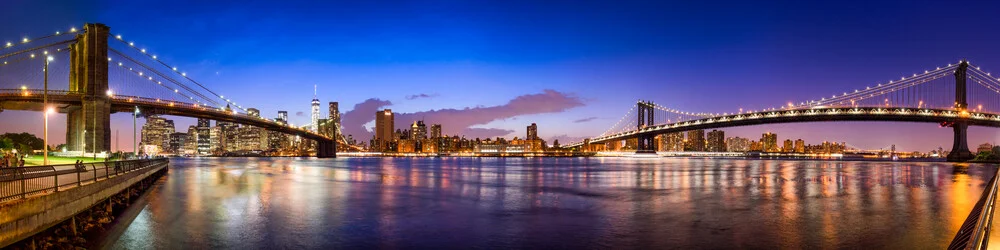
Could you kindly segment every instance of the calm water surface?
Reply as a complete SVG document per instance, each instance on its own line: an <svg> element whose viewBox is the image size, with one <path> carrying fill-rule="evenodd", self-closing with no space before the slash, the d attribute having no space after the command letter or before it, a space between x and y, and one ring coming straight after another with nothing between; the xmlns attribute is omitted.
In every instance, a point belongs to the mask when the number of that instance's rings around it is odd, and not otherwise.
<svg viewBox="0 0 1000 250"><path fill-rule="evenodd" d="M113 245L117 249L167 248L172 249L239 248L246 249L307 248L619 248L806 248L812 246L839 248L937 249L945 248L979 197L996 167L978 164L957 166L947 163L852 162L770 160L582 158L345 158L334 159L252 158L171 159L169 175L150 191L136 216Z"/></svg>

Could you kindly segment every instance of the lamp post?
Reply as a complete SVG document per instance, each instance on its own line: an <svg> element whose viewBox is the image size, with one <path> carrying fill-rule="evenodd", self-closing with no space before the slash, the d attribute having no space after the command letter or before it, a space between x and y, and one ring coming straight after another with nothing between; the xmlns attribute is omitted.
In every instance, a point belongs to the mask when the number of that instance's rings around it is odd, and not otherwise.
<svg viewBox="0 0 1000 250"><path fill-rule="evenodd" d="M136 137L136 118L139 112L138 106L135 106L135 108L133 114L133 152L134 156L138 156L137 146Z"/></svg>
<svg viewBox="0 0 1000 250"><path fill-rule="evenodd" d="M49 62L53 60L53 56L48 56L45 61L44 69L43 70L44 74L43 87L43 115L44 119L43 134L43 165L49 165L48 156L48 114L52 111L47 102L48 80L48 70Z"/></svg>

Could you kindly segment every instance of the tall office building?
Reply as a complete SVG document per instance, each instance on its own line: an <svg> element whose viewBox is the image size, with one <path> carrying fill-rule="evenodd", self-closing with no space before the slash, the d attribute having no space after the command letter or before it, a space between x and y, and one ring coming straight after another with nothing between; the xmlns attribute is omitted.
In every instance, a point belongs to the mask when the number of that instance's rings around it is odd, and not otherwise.
<svg viewBox="0 0 1000 250"><path fill-rule="evenodd" d="M527 126L527 134L525 139L528 140L534 140L538 139L537 129L537 125L534 123L533 123L529 126Z"/></svg>
<svg viewBox="0 0 1000 250"><path fill-rule="evenodd" d="M786 139L783 143L783 145L781 149L781 151L786 153L790 153L794 152L794 145L792 140L788 139Z"/></svg>
<svg viewBox="0 0 1000 250"><path fill-rule="evenodd" d="M442 128L440 124L434 124L431 126L430 133L430 137L433 138L441 138L442 136L442 132L441 130Z"/></svg>
<svg viewBox="0 0 1000 250"><path fill-rule="evenodd" d="M426 126L423 121L415 121L411 126L410 134L409 139L416 140L422 140L427 138L427 131Z"/></svg>
<svg viewBox="0 0 1000 250"><path fill-rule="evenodd" d="M685 151L705 151L705 134L704 130L692 130L687 132L687 139L685 147Z"/></svg>
<svg viewBox="0 0 1000 250"><path fill-rule="evenodd" d="M288 112L286 111L278 111L278 116L276 120L279 123L284 124L288 124Z"/></svg>
<svg viewBox="0 0 1000 250"><path fill-rule="evenodd" d="M724 131L718 130L713 130L708 133L707 140L707 151L714 152L722 152L726 151Z"/></svg>
<svg viewBox="0 0 1000 250"><path fill-rule="evenodd" d="M664 134L662 140L664 144L660 150L667 151L677 152L684 151L684 136L682 132L672 133Z"/></svg>
<svg viewBox="0 0 1000 250"><path fill-rule="evenodd" d="M329 102L328 118L332 128L333 128L333 135L338 136L342 133L341 128L341 122L339 110L339 102Z"/></svg>
<svg viewBox="0 0 1000 250"><path fill-rule="evenodd" d="M387 149L389 144L394 138L394 116L390 108L384 110L376 112L375 135L375 141L373 141L379 145L373 145L374 149L380 150Z"/></svg>
<svg viewBox="0 0 1000 250"><path fill-rule="evenodd" d="M158 116L152 115L146 117L146 123L142 126L140 142L143 146L143 148L147 154L154 154L169 148L169 140L170 134L174 133L173 123L171 120L167 120Z"/></svg>
<svg viewBox="0 0 1000 250"><path fill-rule="evenodd" d="M311 121L310 125L313 132L318 132L319 130L319 125L318 121L320 116L320 102L317 97L316 94L316 87L314 84L314 99L312 99L311 106Z"/></svg>
<svg viewBox="0 0 1000 250"><path fill-rule="evenodd" d="M797 153L805 153L805 144L804 140L800 139L798 139L793 143L795 144L794 147L795 147L794 152Z"/></svg>
<svg viewBox="0 0 1000 250"><path fill-rule="evenodd" d="M197 129L196 136L192 139L196 141L196 150L197 154L202 155L207 155L211 153L211 141L210 132L211 128L209 119L199 118L197 122L196 131Z"/></svg>
<svg viewBox="0 0 1000 250"><path fill-rule="evenodd" d="M183 154L183 148L188 140L188 135L189 134L185 133L176 132L169 134L169 140L167 150L167 152L174 154Z"/></svg>
<svg viewBox="0 0 1000 250"><path fill-rule="evenodd" d="M779 152L777 140L777 135L773 133L767 132L769 133L763 133L760 141L761 145L761 151L766 152Z"/></svg>

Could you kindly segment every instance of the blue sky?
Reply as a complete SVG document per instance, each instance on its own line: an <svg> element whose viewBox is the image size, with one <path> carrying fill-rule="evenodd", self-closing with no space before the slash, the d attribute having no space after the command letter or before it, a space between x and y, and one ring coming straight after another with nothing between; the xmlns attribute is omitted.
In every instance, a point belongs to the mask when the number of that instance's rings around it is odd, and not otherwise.
<svg viewBox="0 0 1000 250"><path fill-rule="evenodd" d="M291 112L293 123L306 123L313 85L319 85L319 99L340 101L343 113L371 98L390 102L392 110L409 114L444 109L503 106L518 97L556 91L581 102L538 114L526 109L516 115L471 126L475 128L511 131L506 137L523 136L525 125L538 122L542 137L571 139L599 134L616 122L638 99L652 100L661 105L690 111L731 112L740 108L757 109L821 97L908 75L965 58L988 69L1000 69L1000 34L990 27L1000 23L1000 4L987 2L876 1L819 3L811 1L744 2L714 1L423 1L235 2L213 1L6 1L8 8L0 18L8 27L0 31L0 40L37 36L89 22L99 22L181 68L200 82L240 103L259 108L265 116L274 117L279 109ZM727 130L728 134L755 137L766 130L812 142L828 139L844 140L853 145L876 148L894 144L903 149L924 150L950 145L950 132L933 124L858 123L828 123L746 127ZM997 132L992 129L973 129L972 144L994 140ZM448 125L460 116L427 123L443 123L448 135L467 131ZM5 110L0 119L31 115ZM116 114L116 124L126 125L128 118ZM193 121L179 117L180 131ZM411 99L405 97L422 93L431 97ZM584 123L571 121L597 117Z"/></svg>

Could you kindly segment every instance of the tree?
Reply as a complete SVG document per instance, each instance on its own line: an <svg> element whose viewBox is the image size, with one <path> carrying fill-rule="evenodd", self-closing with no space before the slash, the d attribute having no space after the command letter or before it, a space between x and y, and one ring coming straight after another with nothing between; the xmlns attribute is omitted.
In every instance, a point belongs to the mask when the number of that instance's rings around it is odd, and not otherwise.
<svg viewBox="0 0 1000 250"><path fill-rule="evenodd" d="M0 150L7 150L14 149L15 144L14 144L12 140L8 138L0 138Z"/></svg>
<svg viewBox="0 0 1000 250"><path fill-rule="evenodd" d="M28 133L6 133L1 135L0 134L0 138L5 138L10 139L13 144L20 150L21 147L18 145L25 145L31 149L35 149L39 150L43 149L44 141L40 138Z"/></svg>

